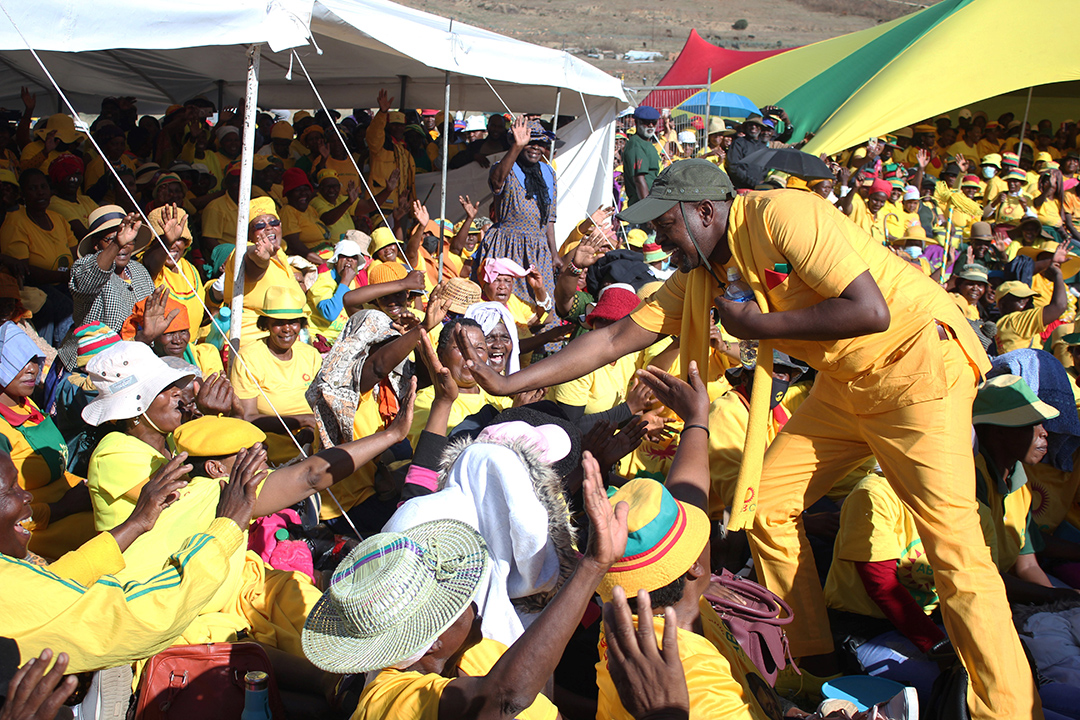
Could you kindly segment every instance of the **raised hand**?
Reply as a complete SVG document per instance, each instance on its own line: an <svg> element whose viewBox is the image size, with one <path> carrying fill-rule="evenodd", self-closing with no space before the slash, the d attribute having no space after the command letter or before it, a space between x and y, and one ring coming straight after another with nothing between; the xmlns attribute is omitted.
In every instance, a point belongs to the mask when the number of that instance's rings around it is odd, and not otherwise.
<svg viewBox="0 0 1080 720"><path fill-rule="evenodd" d="M164 238L170 243L174 243L181 238L184 230L187 227L188 217L186 213L182 219L178 219L179 213L176 204L170 204L163 208L161 217L162 221ZM175 259L171 257L171 252L169 257L166 261L171 267L175 267Z"/></svg>
<svg viewBox="0 0 1080 720"><path fill-rule="evenodd" d="M359 197L359 188L355 181L350 181L347 187L347 193L349 200L350 205L356 203Z"/></svg>
<svg viewBox="0 0 1080 720"><path fill-rule="evenodd" d="M626 403L632 414L638 415L656 406L658 402L657 396L653 392L650 386L638 380L634 384L629 390L626 397Z"/></svg>
<svg viewBox="0 0 1080 720"><path fill-rule="evenodd" d="M223 373L213 373L202 381L195 399L198 410L204 415L229 415L237 404L238 400L230 381Z"/></svg>
<svg viewBox="0 0 1080 720"><path fill-rule="evenodd" d="M518 148L523 148L528 144L530 137L530 133L527 120L522 114L515 118L511 124L510 132L514 146Z"/></svg>
<svg viewBox="0 0 1080 720"><path fill-rule="evenodd" d="M616 428L614 424L608 421L597 421L585 434L582 441L583 448L592 452L601 468L609 468L638 447L644 438L647 428L646 421L640 416L635 416L620 430L615 433Z"/></svg>
<svg viewBox="0 0 1080 720"><path fill-rule="evenodd" d="M664 611L663 649L658 647L652 622L652 606L648 591L640 590L637 597L638 622L642 629L637 631L623 588L617 585L613 591L613 599L603 607L608 666L612 680L624 708L633 718L655 720L681 720L689 717L689 699L684 669L678 652L677 618L675 610L668 606Z"/></svg>
<svg viewBox="0 0 1080 720"><path fill-rule="evenodd" d="M120 225L117 236L116 242L120 249L126 246L133 245L142 226L142 221L139 215L133 212L124 217Z"/></svg>
<svg viewBox="0 0 1080 720"><path fill-rule="evenodd" d="M238 452L228 481L222 480L222 489L216 513L217 517L232 519L241 530L246 530L251 520L251 516L257 497L257 488L267 470L265 464L267 451L263 445L258 444L250 448L242 449Z"/></svg>
<svg viewBox="0 0 1080 720"><path fill-rule="evenodd" d="M155 473L143 487L132 513L124 524L131 523L133 528L143 533L150 531L154 526L162 511L171 505L179 498L178 491L188 485L187 473L192 470L192 465L185 463L188 453L178 453Z"/></svg>
<svg viewBox="0 0 1080 720"><path fill-rule="evenodd" d="M582 464L584 475L582 495L586 511L590 520L589 539L584 561L594 563L605 572L624 555L627 539L627 520L629 508L625 502L619 502L614 509L608 499L599 465L591 453L585 450L582 456Z"/></svg>
<svg viewBox="0 0 1080 720"><path fill-rule="evenodd" d="M412 210L413 214L421 228L426 227L430 220L430 214L425 205L418 200L415 200L412 204Z"/></svg>
<svg viewBox="0 0 1080 720"><path fill-rule="evenodd" d="M405 396L400 400L398 413L387 427L386 432L390 433L399 442L407 437L413 422L417 380L414 375L405 391Z"/></svg>
<svg viewBox="0 0 1080 720"><path fill-rule="evenodd" d="M472 203L469 195L459 196L458 200L469 219L475 218L479 210L479 203Z"/></svg>
<svg viewBox="0 0 1080 720"><path fill-rule="evenodd" d="M182 308L176 308L166 313L169 289L164 285L155 289L153 293L146 299L142 328L135 339L150 344L163 335Z"/></svg>
<svg viewBox="0 0 1080 720"><path fill-rule="evenodd" d="M696 361L691 361L688 375L690 383L654 367L650 367L637 371L636 376L654 392L659 401L671 410L688 424L708 424L710 404L707 387L700 377Z"/></svg>
<svg viewBox="0 0 1080 720"><path fill-rule="evenodd" d="M924 149L918 149L916 152L916 157L917 163L921 169L925 169L931 161L931 156L928 150Z"/></svg>
<svg viewBox="0 0 1080 720"><path fill-rule="evenodd" d="M423 328L425 332L429 332L443 322L452 303L452 299L445 294L445 285L441 283L432 290L429 295L423 323Z"/></svg>
<svg viewBox="0 0 1080 720"><path fill-rule="evenodd" d="M387 91L385 89L381 89L378 94L377 101L380 112L388 112L392 106L394 98L388 95Z"/></svg>
<svg viewBox="0 0 1080 720"><path fill-rule="evenodd" d="M584 269L592 266L607 252L607 248L604 248L607 238L601 233L596 232L596 227L594 230L587 238L583 239L575 249L572 261L573 265L580 269Z"/></svg>
<svg viewBox="0 0 1080 720"><path fill-rule="evenodd" d="M424 273L418 270L410 271L405 278L401 280L403 285L402 289L422 291L424 288Z"/></svg>
<svg viewBox="0 0 1080 720"><path fill-rule="evenodd" d="M57 134L57 131L53 130L48 132L44 141L44 144L46 153L51 153L57 148L60 143L60 139Z"/></svg>
<svg viewBox="0 0 1080 720"><path fill-rule="evenodd" d="M22 86L20 90L21 99L25 109L26 113L32 115L36 107L36 95L30 92L28 87Z"/></svg>
<svg viewBox="0 0 1080 720"><path fill-rule="evenodd" d="M397 188L399 184L400 180L400 170L397 168L395 168L388 177L387 180L386 186L391 192Z"/></svg>
<svg viewBox="0 0 1080 720"><path fill-rule="evenodd" d="M452 403L459 397L459 389L449 369L441 363L427 333L421 335L418 351L422 360L427 367L434 389L435 399ZM459 328L455 327L451 332L458 332Z"/></svg>

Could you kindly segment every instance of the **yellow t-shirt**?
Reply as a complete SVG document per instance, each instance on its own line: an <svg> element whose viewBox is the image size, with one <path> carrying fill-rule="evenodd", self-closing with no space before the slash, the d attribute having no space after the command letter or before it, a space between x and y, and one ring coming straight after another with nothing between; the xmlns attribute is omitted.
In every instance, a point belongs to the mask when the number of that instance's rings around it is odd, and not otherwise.
<svg viewBox="0 0 1080 720"><path fill-rule="evenodd" d="M986 206L992 203L1001 192L1007 192L1007 183L998 175L995 176L986 181L983 190L983 201Z"/></svg>
<svg viewBox="0 0 1080 720"><path fill-rule="evenodd" d="M201 343L188 346L194 356L197 366L201 372L204 379L214 373L224 373L224 367L220 351L214 345L207 343Z"/></svg>
<svg viewBox="0 0 1080 720"><path fill-rule="evenodd" d="M299 234L299 241L311 250L327 241L328 228L319 221L319 214L311 204L305 211L301 212L287 203L281 210L282 233L283 237Z"/></svg>
<svg viewBox="0 0 1080 720"><path fill-rule="evenodd" d="M637 368L637 355L631 354L620 358L613 363L607 364L582 377L556 386L553 392L553 399L557 402L574 407L584 406L586 415L607 411L625 401L629 383Z"/></svg>
<svg viewBox="0 0 1080 720"><path fill-rule="evenodd" d="M88 217L98 206L92 199L79 193L75 202L68 201L54 194L48 209L62 216L68 223L75 222L81 223L84 228L88 227Z"/></svg>
<svg viewBox="0 0 1080 720"><path fill-rule="evenodd" d="M216 238L225 243L234 245L236 241L236 231L238 212L238 205L227 192L226 194L210 202L203 210L201 214L202 224L202 235L206 238Z"/></svg>
<svg viewBox="0 0 1080 720"><path fill-rule="evenodd" d="M1042 225L1061 228L1063 224L1061 203L1056 199L1044 201L1036 210L1037 216L1039 221Z"/></svg>
<svg viewBox="0 0 1080 720"><path fill-rule="evenodd" d="M337 173L343 194L347 194L349 184L353 183L358 189L362 190L363 186L356 172L356 165L348 158L338 160L332 157L328 157L324 164L324 168L333 170Z"/></svg>
<svg viewBox="0 0 1080 720"><path fill-rule="evenodd" d="M17 259L27 259L32 267L47 270L62 270L71 268L73 255L72 250L77 243L69 224L62 216L50 210L46 212L52 224L52 230L45 230L28 217L24 208L8 213L0 229L0 252Z"/></svg>
<svg viewBox="0 0 1080 720"><path fill-rule="evenodd" d="M356 229L352 218L357 202L351 205L337 221L331 225L322 224L327 230L329 242L333 244L339 242L343 237L346 231ZM313 209L321 224L321 216L337 207L348 196L339 196L337 203L333 204L325 200L322 196L317 194L310 202L309 210Z"/></svg>
<svg viewBox="0 0 1080 720"><path fill-rule="evenodd" d="M789 340L770 341L774 348L801 359L820 371L816 381L823 398L861 413L877 413L945 396L946 384L935 319L953 328L969 357L978 360L981 373L989 369L989 361L961 312L937 283L917 271L861 230L834 207L808 194L779 190L746 195L733 200L729 216L728 233L733 265L748 280L758 279L769 312L805 308L841 294L856 277L868 271L885 297L892 321L885 332L839 340L819 341ZM631 316L644 329L681 338L680 354L685 368L692 358L703 368L709 352L710 311L719 287L704 267L688 273L677 272Z"/></svg>
<svg viewBox="0 0 1080 720"><path fill-rule="evenodd" d="M1019 348L1033 348L1039 344L1039 336L1045 329L1042 307L1033 307L1026 310L1012 313L1003 316L998 320L996 340L1000 355Z"/></svg>
<svg viewBox="0 0 1080 720"><path fill-rule="evenodd" d="M166 286L169 290L170 297L183 305L186 310L189 321L189 328L192 338L197 337L205 312L200 299L203 283L195 266L184 258L180 258L176 263L177 267L175 271L164 264L154 281L155 287Z"/></svg>
<svg viewBox="0 0 1080 720"><path fill-rule="evenodd" d="M722 521L724 508L732 506L733 497L742 461L749 419L749 405L736 390L732 389L715 400L710 407L709 422L709 466L711 485L709 497L709 518L716 521ZM771 413L767 427L766 447L772 442L782 426Z"/></svg>
<svg viewBox="0 0 1080 720"><path fill-rule="evenodd" d="M443 692L453 679L434 673L407 672L393 669L384 669L373 678L364 689L351 720L439 720L439 702ZM462 675L473 677L485 676L506 650L506 646L494 640L485 638L476 646L465 653L459 666ZM516 717L522 720L555 720L559 710L542 694L537 696L533 703Z"/></svg>
<svg viewBox="0 0 1080 720"><path fill-rule="evenodd" d="M133 488L147 480L166 463L167 459L153 448L140 440L119 432L113 432L106 435L93 451L89 464L87 480L94 512L95 528L103 531L115 527L128 518L135 508L136 501L123 496Z"/></svg>
<svg viewBox="0 0 1080 720"><path fill-rule="evenodd" d="M273 416L275 408L281 416L305 415L312 412L304 396L308 387L321 367L322 357L319 352L309 345L297 340L292 347L292 357L285 361L272 354L266 342L261 341L249 344L240 349L239 355L244 360L233 363L231 369L231 380L237 395L241 400L256 398L258 413ZM260 385L274 407L269 405L259 390Z"/></svg>
<svg viewBox="0 0 1080 720"><path fill-rule="evenodd" d="M993 217L995 224L1002 224L1012 226L1018 225L1024 217L1027 212L1021 203L1019 197L1011 196L1006 196L998 206ZM1007 187L997 193L1007 192ZM1030 206L1030 199L1027 204ZM1015 243L1019 248L1019 243ZM1015 257L1015 251L1012 256Z"/></svg>
<svg viewBox="0 0 1080 720"><path fill-rule="evenodd" d="M704 637L679 628L677 634L679 655L685 672L690 704L690 720L769 720L769 716L760 709L747 687L735 677L737 671L732 662ZM632 716L624 708L615 689L607 665L607 641L603 628L599 640L599 661L597 665L598 702L597 719L632 720ZM652 618L658 644L662 645L664 621L663 616ZM634 616L635 627L639 619Z"/></svg>
<svg viewBox="0 0 1080 720"><path fill-rule="evenodd" d="M857 562L896 561L898 579L928 615L939 603L933 572L917 530L912 512L902 503L885 478L871 473L856 486L842 506L840 525L834 547L834 559L825 584L825 599L829 606L840 610L878 618L886 617L867 593L855 566ZM980 519L984 537L989 541L993 534L993 526L988 509L980 504Z"/></svg>
<svg viewBox="0 0 1080 720"><path fill-rule="evenodd" d="M297 282L284 250L280 249L272 259L262 277L255 282L245 274L245 281L240 346L242 348L253 341L267 337L268 333L257 327L258 314L254 311L262 308L267 289L272 286L293 285L302 293L302 289ZM229 256L224 267L224 303L229 306L232 296L235 252Z"/></svg>
<svg viewBox="0 0 1080 720"><path fill-rule="evenodd" d="M20 157L20 168L27 169L34 166L29 160L37 156L45 151L45 143L41 140L35 139L25 146L22 150ZM43 162L36 166L36 167L48 175L48 169L52 161L59 157L63 153L59 150L55 149L47 154Z"/></svg>
<svg viewBox="0 0 1080 720"><path fill-rule="evenodd" d="M1032 491L1026 482L1017 490L1003 497L997 489L995 481L990 473L984 456L981 453L975 457L976 472L978 480L986 492L990 518L994 534L989 544L999 571L1004 572L1011 570L1020 555L1033 551L1028 534L1029 512L1032 506ZM1017 463L1013 470L1013 474L1026 474L1023 464Z"/></svg>
<svg viewBox="0 0 1080 720"><path fill-rule="evenodd" d="M482 390L478 393L472 393L460 392L452 406L448 421L447 433L451 431L467 417L479 411L489 403L494 404L493 399ZM414 449L419 438L420 433L426 425L434 398L434 388L430 386L417 392L414 404L414 419L408 438Z"/></svg>

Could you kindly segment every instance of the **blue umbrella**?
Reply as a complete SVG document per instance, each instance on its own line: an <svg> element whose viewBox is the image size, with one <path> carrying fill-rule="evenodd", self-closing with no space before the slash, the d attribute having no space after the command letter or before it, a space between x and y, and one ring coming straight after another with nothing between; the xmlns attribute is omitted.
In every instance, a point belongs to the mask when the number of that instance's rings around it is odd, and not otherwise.
<svg viewBox="0 0 1080 720"><path fill-rule="evenodd" d="M744 118L752 114L760 114L759 109L747 98L737 94L720 91L707 91L703 90L693 95L679 105L676 109L693 115L706 115L731 118Z"/></svg>

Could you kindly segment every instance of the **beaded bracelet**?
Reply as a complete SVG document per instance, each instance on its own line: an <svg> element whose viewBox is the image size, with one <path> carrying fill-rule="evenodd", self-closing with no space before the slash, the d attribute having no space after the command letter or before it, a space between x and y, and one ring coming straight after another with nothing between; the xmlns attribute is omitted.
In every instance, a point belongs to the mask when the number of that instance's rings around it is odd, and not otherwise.
<svg viewBox="0 0 1080 720"><path fill-rule="evenodd" d="M586 269L577 267L572 261L568 261L566 268L567 272L575 277L579 277L585 273Z"/></svg>

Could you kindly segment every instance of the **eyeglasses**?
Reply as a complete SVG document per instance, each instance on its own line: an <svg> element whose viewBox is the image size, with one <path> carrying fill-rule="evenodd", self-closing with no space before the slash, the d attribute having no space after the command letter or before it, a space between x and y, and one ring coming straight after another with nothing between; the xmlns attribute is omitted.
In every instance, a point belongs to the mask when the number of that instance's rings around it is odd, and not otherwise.
<svg viewBox="0 0 1080 720"><path fill-rule="evenodd" d="M254 223L252 227L255 232L261 231L268 227L280 227L281 223L280 219L276 219L269 221L261 221Z"/></svg>

